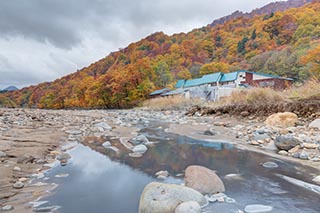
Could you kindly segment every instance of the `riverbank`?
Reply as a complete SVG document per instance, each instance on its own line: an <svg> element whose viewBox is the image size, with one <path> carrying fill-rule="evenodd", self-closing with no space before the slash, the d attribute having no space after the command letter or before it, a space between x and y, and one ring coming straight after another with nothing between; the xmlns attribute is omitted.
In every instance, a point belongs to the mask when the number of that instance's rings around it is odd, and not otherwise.
<svg viewBox="0 0 320 213"><path fill-rule="evenodd" d="M0 195L0 207L10 206L14 208L11 212L32 212L32 202L47 194L55 185L41 185L36 179L43 176L44 172L49 169L51 165L59 159L62 165L67 164L69 156L64 153L71 147L66 144L76 144L80 142L89 144L94 143L96 138L106 138L111 139L109 148L114 150L121 149L125 150L132 149L134 145L129 140L138 135L140 129L155 122L164 122L167 127L165 131L198 139L213 141L225 141L235 144L240 148L263 153L279 159L295 161L307 166L312 166L320 171L320 164L316 159L320 158L319 149L298 148L297 153L306 152L310 155L305 159L289 154L287 156L278 154L273 143L275 134L278 134L280 130L273 130L265 125L264 118L243 119L238 117L231 117L227 115L191 116L185 116L185 111L158 111L128 110L114 111L92 110L86 111L68 110L61 110L57 111L49 110L7 109L0 109L0 149L1 153L0 164L0 176L1 180ZM319 130L311 129L307 126L311 123L300 118L298 126L280 131L285 134L291 132L301 136L300 140L316 140L320 134ZM264 137L257 140L253 137ZM315 177L320 174L311 174ZM139 157L137 154L132 157Z"/></svg>

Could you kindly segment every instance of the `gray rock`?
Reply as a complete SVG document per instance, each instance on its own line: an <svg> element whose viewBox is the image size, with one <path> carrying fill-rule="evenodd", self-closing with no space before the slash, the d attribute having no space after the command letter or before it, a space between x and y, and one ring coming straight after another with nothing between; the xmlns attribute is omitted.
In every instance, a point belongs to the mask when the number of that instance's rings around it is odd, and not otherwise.
<svg viewBox="0 0 320 213"><path fill-rule="evenodd" d="M82 134L82 131L80 130L66 130L65 132L68 134L74 135L78 135Z"/></svg>
<svg viewBox="0 0 320 213"><path fill-rule="evenodd" d="M109 148L111 145L112 144L108 141L105 142L101 145L105 148Z"/></svg>
<svg viewBox="0 0 320 213"><path fill-rule="evenodd" d="M280 150L285 150L287 151L300 144L300 141L292 136L293 135L283 135L281 136L277 136L275 139L275 146Z"/></svg>
<svg viewBox="0 0 320 213"><path fill-rule="evenodd" d="M166 184L162 183L152 182L147 185L144 189L140 198L139 209L139 213L151 213L149 212L155 213L174 212L178 205L183 202L191 201L195 201L201 206L205 205L207 202L203 195L196 191L190 188L183 186L171 184Z"/></svg>
<svg viewBox="0 0 320 213"><path fill-rule="evenodd" d="M264 133L262 134L254 133L254 140L264 140L270 138L270 136L268 134Z"/></svg>
<svg viewBox="0 0 320 213"><path fill-rule="evenodd" d="M211 128L207 130L203 133L205 134L203 135L212 136L216 135L215 129L213 128Z"/></svg>
<svg viewBox="0 0 320 213"><path fill-rule="evenodd" d="M180 204L179 204L175 210L175 213L201 213L201 207L198 202L194 201L186 201L188 202L184 202Z"/></svg>
<svg viewBox="0 0 320 213"><path fill-rule="evenodd" d="M220 192L224 192L225 190L224 184L217 174L214 171L207 168L200 166L194 165L188 167L185 172L185 178L184 178L186 186L194 189L203 194L214 194Z"/></svg>
<svg viewBox="0 0 320 213"><path fill-rule="evenodd" d="M309 154L307 153L308 152L302 151L299 156L300 159L307 160L309 159Z"/></svg>
<svg viewBox="0 0 320 213"><path fill-rule="evenodd" d="M134 147L133 147L132 151L135 153L137 153L144 154L148 149L145 145L141 144L139 145L138 145Z"/></svg>
<svg viewBox="0 0 320 213"><path fill-rule="evenodd" d="M1 151L0 152L0 159L2 157L6 157L7 156L5 152Z"/></svg>
<svg viewBox="0 0 320 213"><path fill-rule="evenodd" d="M279 167L278 164L277 164L273 162L265 162L264 164L263 162L263 167L268 168L278 168Z"/></svg>
<svg viewBox="0 0 320 213"><path fill-rule="evenodd" d="M10 211L14 209L15 208L11 205L8 205L4 206L0 209L3 211Z"/></svg>
<svg viewBox="0 0 320 213"><path fill-rule="evenodd" d="M255 205L247 205L244 210L245 210L246 213L256 213L269 212L273 210L273 207L271 206L269 206L257 204Z"/></svg>
<svg viewBox="0 0 320 213"><path fill-rule="evenodd" d="M57 156L57 160L61 161L70 159L71 158L70 154L66 153L63 153Z"/></svg>
<svg viewBox="0 0 320 213"><path fill-rule="evenodd" d="M13 188L18 189L20 189L24 187L24 184L22 182L18 181L15 183L14 182Z"/></svg>
<svg viewBox="0 0 320 213"><path fill-rule="evenodd" d="M108 124L104 122L102 122L94 124L95 127L100 127L104 129L105 130L112 130L112 127L108 125Z"/></svg>
<svg viewBox="0 0 320 213"><path fill-rule="evenodd" d="M138 145L144 143L148 143L149 141L146 136L142 135L137 135L139 136L134 137L129 140L129 142L135 145Z"/></svg>
<svg viewBox="0 0 320 213"><path fill-rule="evenodd" d="M320 129L320 119L316 119L309 124L309 128L313 128Z"/></svg>
<svg viewBox="0 0 320 213"><path fill-rule="evenodd" d="M300 158L300 153L293 153L291 156L295 158Z"/></svg>

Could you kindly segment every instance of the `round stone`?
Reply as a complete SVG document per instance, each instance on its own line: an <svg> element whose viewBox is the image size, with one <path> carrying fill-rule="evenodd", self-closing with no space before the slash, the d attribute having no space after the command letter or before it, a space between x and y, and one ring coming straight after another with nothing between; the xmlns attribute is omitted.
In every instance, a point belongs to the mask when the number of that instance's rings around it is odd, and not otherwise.
<svg viewBox="0 0 320 213"><path fill-rule="evenodd" d="M13 188L18 189L20 189L24 187L24 184L21 182L20 181L16 182L13 186Z"/></svg>
<svg viewBox="0 0 320 213"><path fill-rule="evenodd" d="M263 162L263 167L268 168L278 168L279 167L278 164L277 164L273 162L265 162L264 164Z"/></svg>

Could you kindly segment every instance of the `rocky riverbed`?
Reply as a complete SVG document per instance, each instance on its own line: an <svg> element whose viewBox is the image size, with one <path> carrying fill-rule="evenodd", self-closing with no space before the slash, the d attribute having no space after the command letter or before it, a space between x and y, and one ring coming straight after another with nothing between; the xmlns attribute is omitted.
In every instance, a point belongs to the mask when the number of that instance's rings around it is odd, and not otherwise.
<svg viewBox="0 0 320 213"><path fill-rule="evenodd" d="M153 142L137 132L154 122L164 122L167 127L164 131L199 139L213 141L228 141L241 148L264 153L277 158L293 161L312 166L320 171L320 155L319 150L320 134L318 121L310 122L298 117L290 124L276 123L266 123L264 118L249 118L243 119L230 117L226 115L219 115L201 116L195 115L191 117L185 116L183 111L166 111L160 112L137 110L106 111L98 110L79 111L75 110L61 110L57 111L45 110L13 109L0 109L0 205L3 211L8 209L12 212L30 212L37 207L32 202L45 195L54 188L55 184L42 184L36 179L43 176L43 172L51 168L56 161L63 166L68 164L70 156L66 151L81 142L89 147L101 142L101 146L113 152L126 151L131 157L136 158L143 156ZM319 184L319 173L314 175L314 184ZM53 205L51 210L55 209Z"/></svg>

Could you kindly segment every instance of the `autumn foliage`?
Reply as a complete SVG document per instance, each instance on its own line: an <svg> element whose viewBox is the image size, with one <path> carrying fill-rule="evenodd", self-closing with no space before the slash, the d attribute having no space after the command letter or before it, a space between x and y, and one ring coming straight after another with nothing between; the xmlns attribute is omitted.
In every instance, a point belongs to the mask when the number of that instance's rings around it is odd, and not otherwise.
<svg viewBox="0 0 320 213"><path fill-rule="evenodd" d="M320 3L316 1L299 8L290 9L283 12L278 12L265 15L258 15L251 18L240 17L214 26L209 25L192 31L186 34L182 33L169 36L161 32L155 33L125 48L115 52L83 69L49 83L43 83L36 86L31 86L18 91L2 94L2 102L17 106L60 109L58 108L123 108L135 106L148 98L148 94L153 90L165 87L173 87L177 79L186 79L198 77L204 74L222 71L227 72L242 69L278 75L292 78L296 81L303 81L312 76L320 77L319 55L320 51Z"/></svg>

